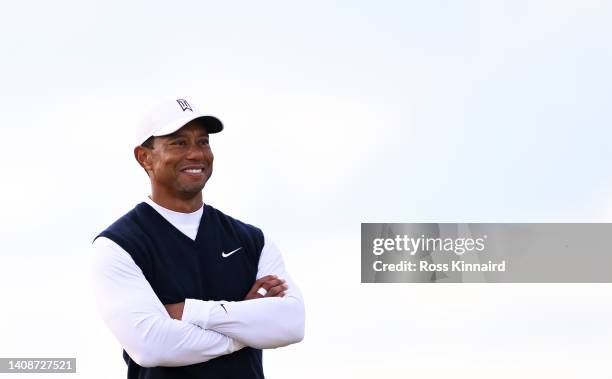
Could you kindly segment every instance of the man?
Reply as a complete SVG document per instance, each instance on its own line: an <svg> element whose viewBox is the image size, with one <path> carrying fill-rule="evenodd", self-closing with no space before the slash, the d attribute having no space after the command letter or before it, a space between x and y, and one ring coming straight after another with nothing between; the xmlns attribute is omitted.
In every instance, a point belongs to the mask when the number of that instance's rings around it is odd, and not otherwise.
<svg viewBox="0 0 612 379"><path fill-rule="evenodd" d="M209 134L221 132L223 125L216 117L202 115L197 108L184 99L176 99L161 104L150 113L141 126L133 155L149 177L151 184L151 195L101 233L93 242L94 258L93 270L95 294L103 319L123 347L128 378L264 378L261 349L281 347L301 341L304 333L304 307L301 294L285 270L281 254L269 238L259 229L228 216L203 202L202 191L212 173L213 157L209 141Z"/></svg>

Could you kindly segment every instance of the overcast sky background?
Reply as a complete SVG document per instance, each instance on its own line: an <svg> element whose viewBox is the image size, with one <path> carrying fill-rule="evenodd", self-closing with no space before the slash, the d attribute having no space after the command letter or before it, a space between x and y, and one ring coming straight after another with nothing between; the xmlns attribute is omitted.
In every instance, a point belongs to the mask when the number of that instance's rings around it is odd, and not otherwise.
<svg viewBox="0 0 612 379"><path fill-rule="evenodd" d="M216 169L204 193L205 202L265 230L282 248L288 268L304 292L307 308L307 338L299 345L265 353L264 366L269 378L353 377L420 378L543 377L573 378L610 372L609 356L612 351L612 288L609 284L582 285L367 285L359 283L359 227L361 222L612 222L611 140L612 58L612 3L608 1L391 1L289 2L29 1L5 3L0 14L0 117L4 138L0 155L2 185L0 200L0 283L4 304L0 326L0 357L78 357L78 378L124 377L121 349L95 312L88 281L88 246L93 236L149 194L147 177L131 158L133 127L152 104L166 97L185 97L224 122L227 130L211 139Z"/></svg>

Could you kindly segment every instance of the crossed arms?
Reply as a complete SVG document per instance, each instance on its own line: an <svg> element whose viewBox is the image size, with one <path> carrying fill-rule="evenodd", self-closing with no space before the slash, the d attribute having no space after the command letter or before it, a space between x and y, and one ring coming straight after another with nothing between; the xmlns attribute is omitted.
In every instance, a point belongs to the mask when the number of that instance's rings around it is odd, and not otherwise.
<svg viewBox="0 0 612 379"><path fill-rule="evenodd" d="M256 282L244 301L234 302L187 299L182 303L164 306L156 295L140 269L125 250L109 239L101 237L94 242L93 279L96 300L103 319L129 355L138 364L144 367L189 365L206 361L238 350L246 346L262 349L279 347L302 341L304 333L304 306L301 293L286 271L280 253L274 244L266 239L259 262ZM263 299L255 292L262 283L270 292ZM285 279L287 288L283 287L283 282L269 275Z"/></svg>

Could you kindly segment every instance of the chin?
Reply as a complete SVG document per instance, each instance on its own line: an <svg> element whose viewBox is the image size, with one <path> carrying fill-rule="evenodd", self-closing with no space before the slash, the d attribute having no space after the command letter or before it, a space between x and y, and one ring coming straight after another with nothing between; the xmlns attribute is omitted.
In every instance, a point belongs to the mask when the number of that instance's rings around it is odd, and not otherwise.
<svg viewBox="0 0 612 379"><path fill-rule="evenodd" d="M198 194L204 189L206 182L203 183L197 184L190 183L192 184L190 184L181 186L180 191L185 194L197 195Z"/></svg>
<svg viewBox="0 0 612 379"><path fill-rule="evenodd" d="M199 185L201 186L187 186L182 188L181 191L183 193L189 195L196 195L202 192L204 188L204 185Z"/></svg>

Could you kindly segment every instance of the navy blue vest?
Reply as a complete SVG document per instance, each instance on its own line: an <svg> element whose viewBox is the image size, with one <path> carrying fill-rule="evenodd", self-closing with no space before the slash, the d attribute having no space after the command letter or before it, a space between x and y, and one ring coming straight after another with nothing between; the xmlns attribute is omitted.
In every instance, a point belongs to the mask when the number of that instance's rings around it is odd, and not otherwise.
<svg viewBox="0 0 612 379"><path fill-rule="evenodd" d="M204 205L203 214L195 240L191 239L177 229L149 205L143 202L115 222L98 236L109 238L129 253L144 275L163 304L182 302L186 299L242 301L256 279L259 258L264 244L263 233L257 228L234 219L208 205ZM238 351L202 363L186 366L144 368L135 363L124 350L123 355L128 367L128 379L195 378L209 379L222 378L264 378L261 350L246 347ZM240 252L222 259L221 252L230 252L240 247Z"/></svg>

